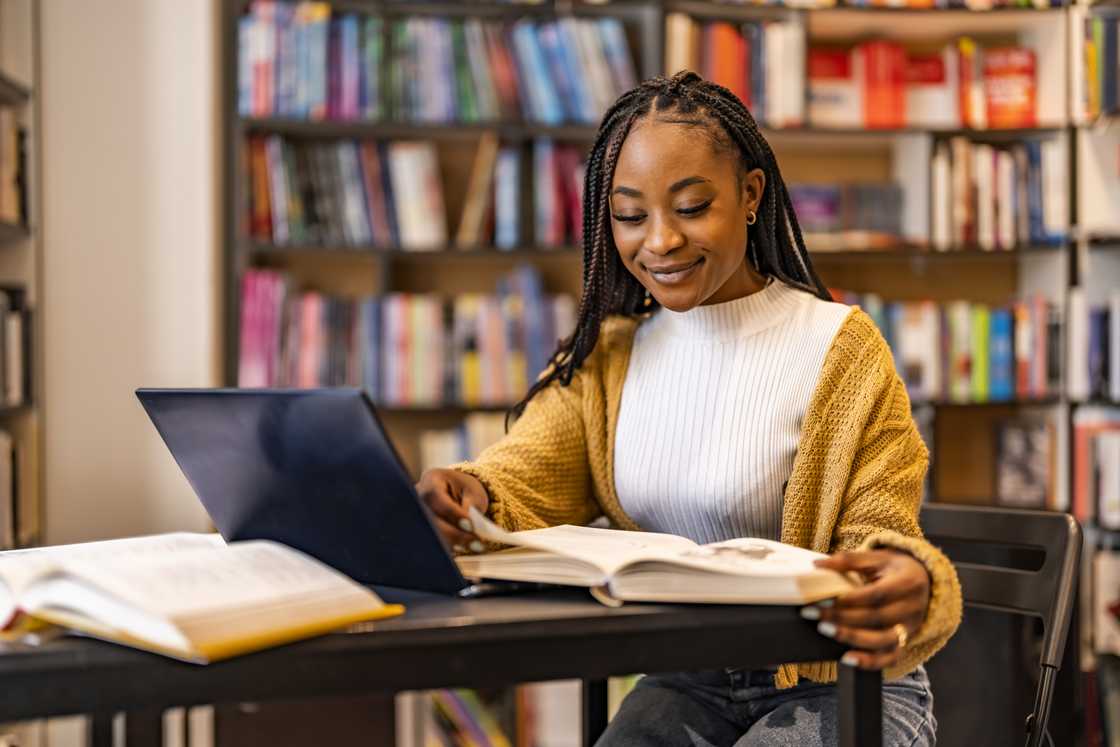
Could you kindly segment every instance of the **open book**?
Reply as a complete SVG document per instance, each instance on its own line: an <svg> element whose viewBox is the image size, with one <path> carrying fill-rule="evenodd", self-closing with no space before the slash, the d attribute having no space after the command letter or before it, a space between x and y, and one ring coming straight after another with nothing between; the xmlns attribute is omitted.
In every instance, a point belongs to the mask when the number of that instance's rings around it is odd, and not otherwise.
<svg viewBox="0 0 1120 747"><path fill-rule="evenodd" d="M385 604L372 592L316 560L278 543L258 541L227 544L217 535L178 533L0 553L0 639L12 639L47 624L200 664L326 632L354 623L401 614L403 607Z"/></svg>
<svg viewBox="0 0 1120 747"><path fill-rule="evenodd" d="M470 514L475 533L486 541L515 547L484 554L455 558L464 577L537 582L591 587L601 602L630 601L771 604L806 604L839 595L853 588L853 582L839 572L815 567L812 562L826 555L768 540L746 538L705 545L674 535L564 525L544 529L515 532L504 531L472 507Z"/></svg>

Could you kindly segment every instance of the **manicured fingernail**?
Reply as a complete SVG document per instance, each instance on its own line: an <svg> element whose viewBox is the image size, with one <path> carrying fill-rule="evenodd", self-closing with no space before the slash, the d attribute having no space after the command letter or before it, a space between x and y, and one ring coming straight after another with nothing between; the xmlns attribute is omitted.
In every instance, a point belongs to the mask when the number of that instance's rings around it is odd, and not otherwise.
<svg viewBox="0 0 1120 747"><path fill-rule="evenodd" d="M834 638L837 631L836 625L831 622L823 621L818 624L817 629L820 634L830 638Z"/></svg>
<svg viewBox="0 0 1120 747"><path fill-rule="evenodd" d="M477 540L473 540L469 546L472 551L476 553L483 553L484 548L481 542Z"/></svg>
<svg viewBox="0 0 1120 747"><path fill-rule="evenodd" d="M467 519L463 518L459 520L459 527L463 532L473 533L472 523Z"/></svg>
<svg viewBox="0 0 1120 747"><path fill-rule="evenodd" d="M844 665L854 667L859 665L858 657L854 653L849 652L841 656L840 663Z"/></svg>
<svg viewBox="0 0 1120 747"><path fill-rule="evenodd" d="M828 598L816 602L816 605L821 608L828 608L832 607L834 603L834 599Z"/></svg>
<svg viewBox="0 0 1120 747"><path fill-rule="evenodd" d="M800 609L800 615L803 619L810 620L819 620L821 615L820 611L817 607L811 606L807 606Z"/></svg>
<svg viewBox="0 0 1120 747"><path fill-rule="evenodd" d="M455 553L465 553L465 548L461 545L455 544L452 548Z"/></svg>

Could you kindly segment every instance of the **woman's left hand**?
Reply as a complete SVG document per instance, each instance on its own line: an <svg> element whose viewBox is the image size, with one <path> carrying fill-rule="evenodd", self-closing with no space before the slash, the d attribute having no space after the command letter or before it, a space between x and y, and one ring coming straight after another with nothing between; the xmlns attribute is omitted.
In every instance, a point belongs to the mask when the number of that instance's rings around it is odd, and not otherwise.
<svg viewBox="0 0 1120 747"><path fill-rule="evenodd" d="M924 566L909 554L887 549L858 552L840 552L816 562L818 566L843 573L853 571L861 575L867 583L833 600L803 608L802 617L819 620L818 629L824 635L854 647L842 657L842 662L866 669L882 669L897 662L902 652L897 625L902 625L908 638L918 630L925 618L930 594L930 578Z"/></svg>

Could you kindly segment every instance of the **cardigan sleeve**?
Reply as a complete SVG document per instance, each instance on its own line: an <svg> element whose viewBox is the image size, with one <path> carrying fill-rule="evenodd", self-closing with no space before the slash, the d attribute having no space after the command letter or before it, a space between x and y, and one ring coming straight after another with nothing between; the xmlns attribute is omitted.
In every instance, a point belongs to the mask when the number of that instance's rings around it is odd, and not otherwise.
<svg viewBox="0 0 1120 747"><path fill-rule="evenodd" d="M877 391L855 455L835 530L834 550L895 549L909 553L925 566L931 580L929 601L924 622L911 638L899 662L884 673L889 678L904 675L929 658L947 642L960 624L962 609L961 590L955 569L943 553L923 538L918 522L918 509L922 494L922 485L928 464L928 452L918 432L903 383L896 372L886 342L877 334L868 342L873 363L865 368L868 384Z"/></svg>
<svg viewBox="0 0 1120 747"><path fill-rule="evenodd" d="M564 524L586 524L598 517L601 511L593 496L581 397L584 376L581 370L566 387L555 383L537 393L504 437L481 453L476 460L452 465L455 469L478 478L489 493L488 515L498 524L511 532Z"/></svg>

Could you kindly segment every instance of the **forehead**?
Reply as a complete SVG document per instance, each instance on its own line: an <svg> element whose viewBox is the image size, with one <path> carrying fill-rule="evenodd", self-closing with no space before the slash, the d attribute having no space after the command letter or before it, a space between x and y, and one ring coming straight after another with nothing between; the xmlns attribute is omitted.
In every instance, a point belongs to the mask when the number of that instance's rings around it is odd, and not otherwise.
<svg viewBox="0 0 1120 747"><path fill-rule="evenodd" d="M637 121L628 134L620 152L616 166L612 186L623 185L641 188L638 183L662 180L673 180L694 175L700 175L710 179L733 178L737 160L717 151L711 135L703 126L673 123L654 118Z"/></svg>

